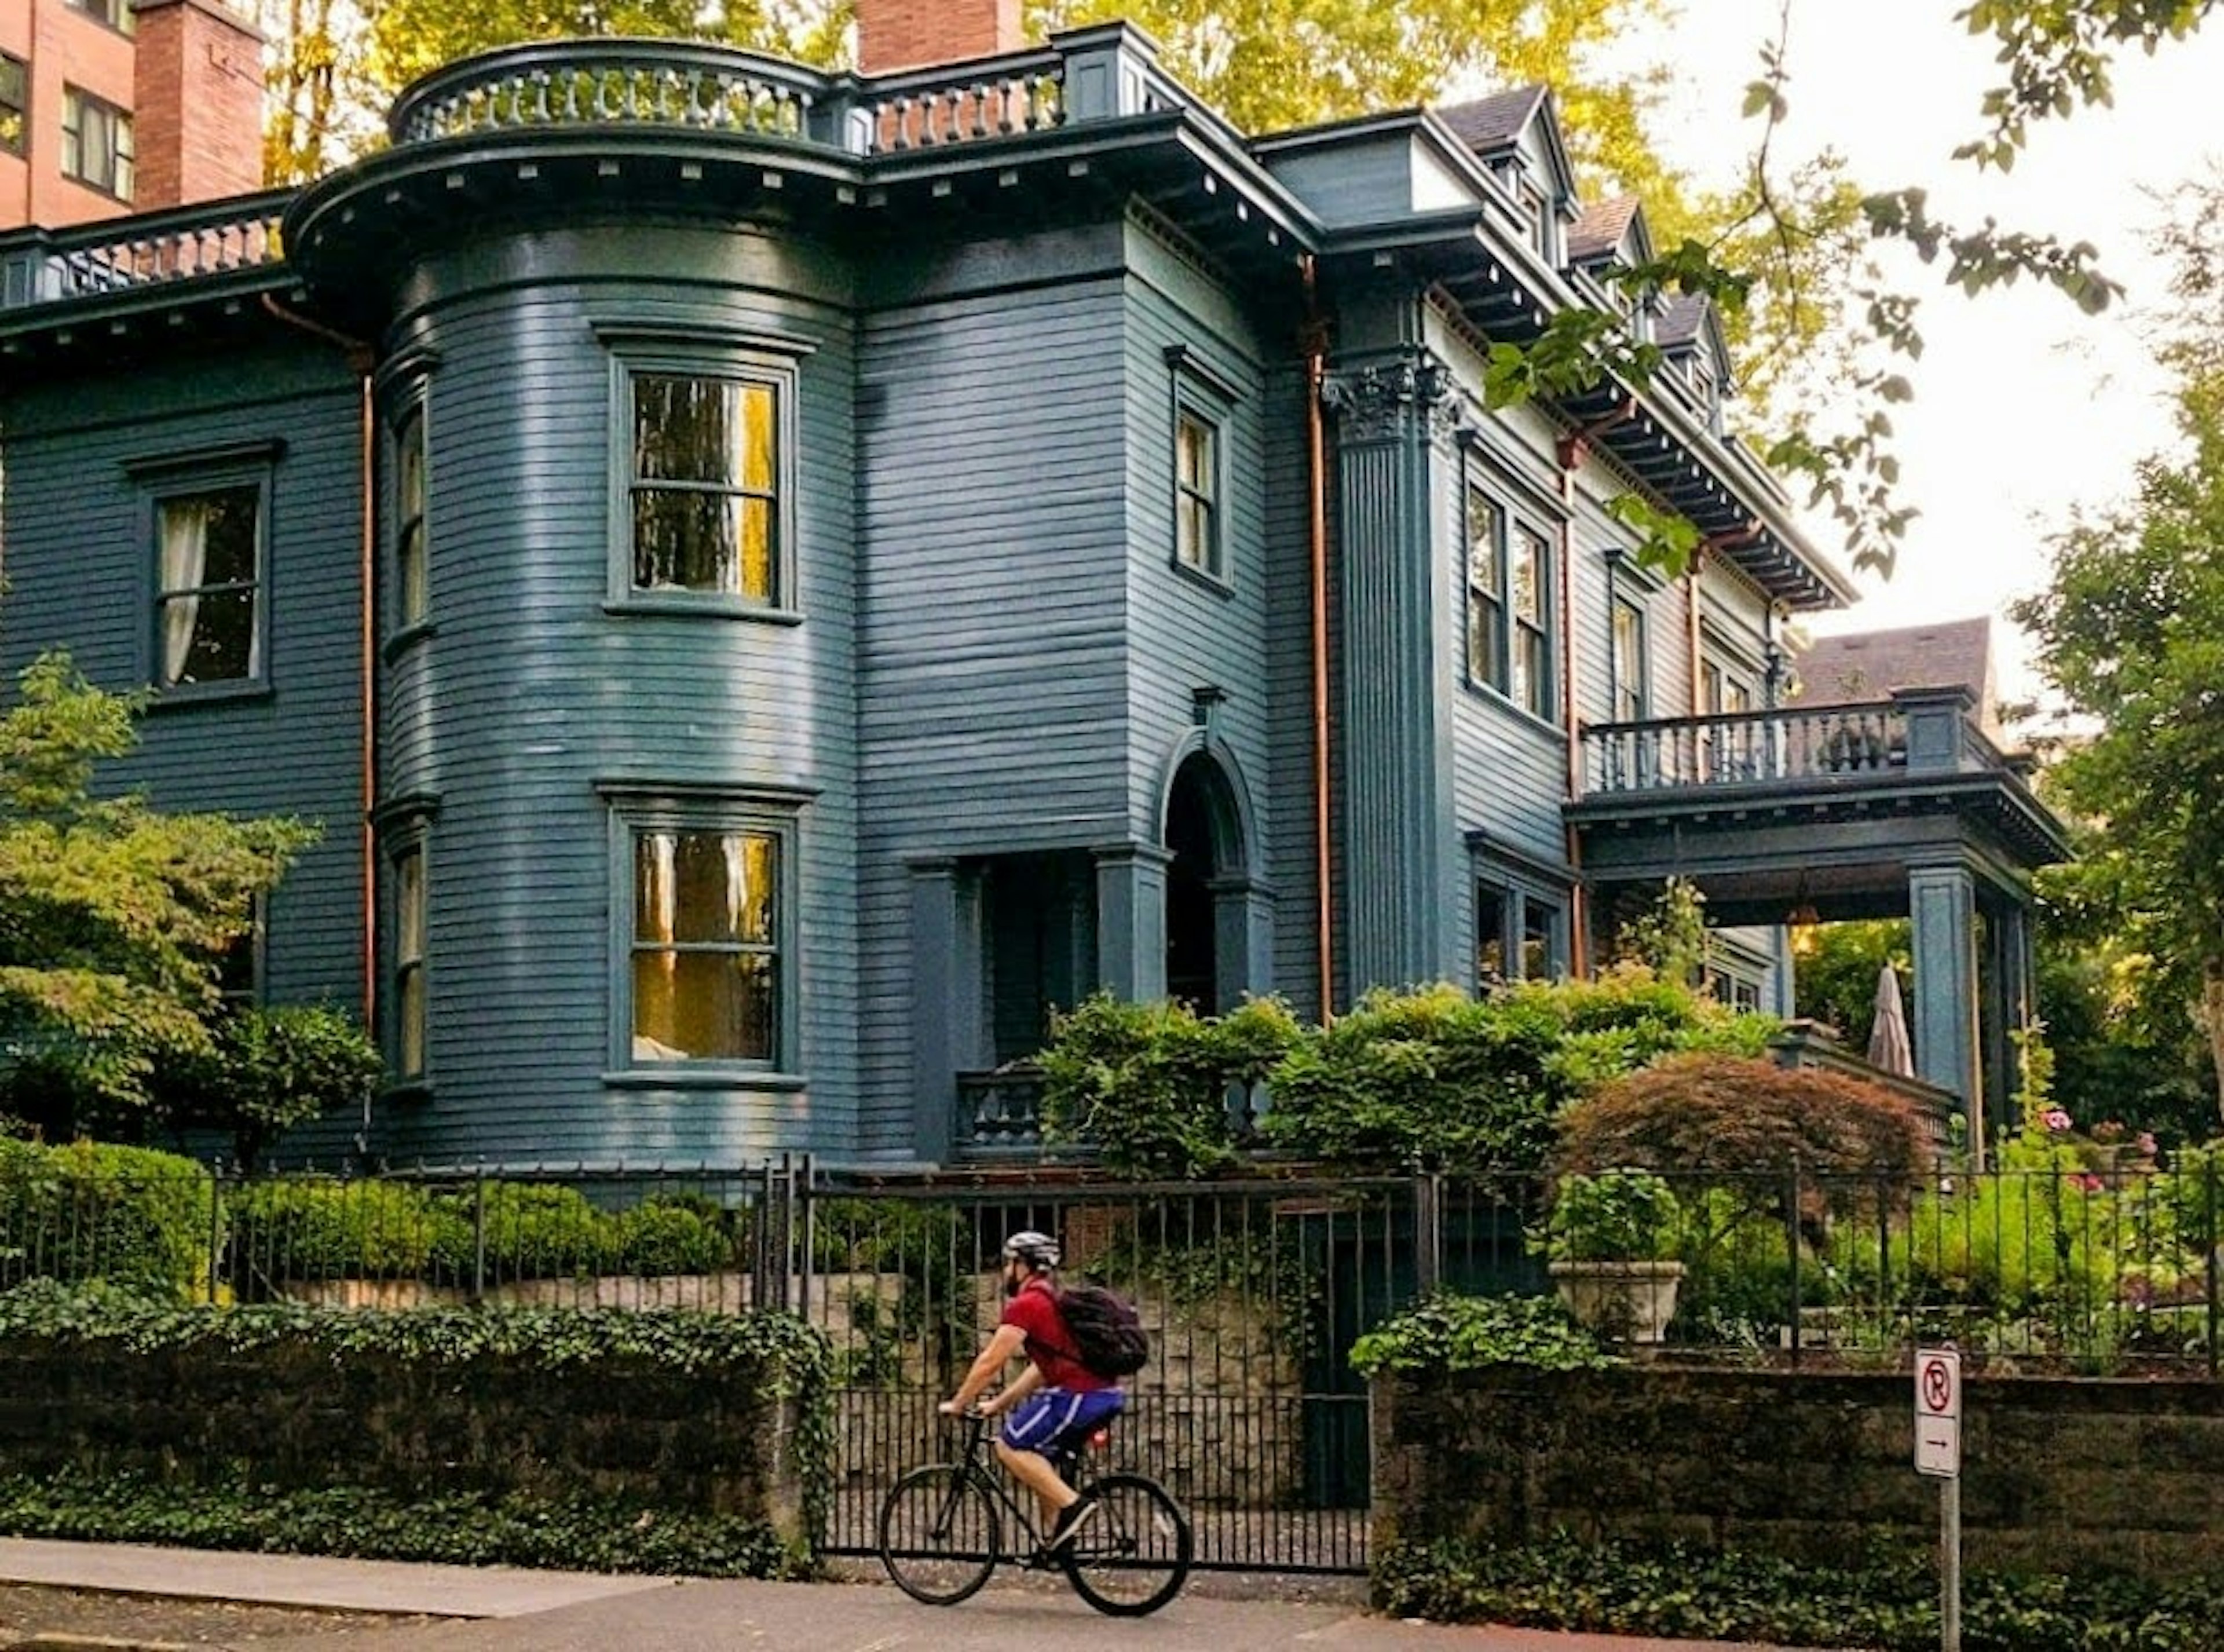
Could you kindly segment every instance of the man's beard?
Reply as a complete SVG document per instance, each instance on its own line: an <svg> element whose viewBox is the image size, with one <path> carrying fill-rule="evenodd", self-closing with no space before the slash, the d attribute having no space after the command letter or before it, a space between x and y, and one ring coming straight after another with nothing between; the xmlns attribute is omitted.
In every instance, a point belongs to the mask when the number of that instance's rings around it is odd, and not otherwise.
<svg viewBox="0 0 2224 1652"><path fill-rule="evenodd" d="M1004 1298L1008 1299L1014 1297L1022 1288L1023 1281L1008 1273L1003 1281L1002 1288Z"/></svg>

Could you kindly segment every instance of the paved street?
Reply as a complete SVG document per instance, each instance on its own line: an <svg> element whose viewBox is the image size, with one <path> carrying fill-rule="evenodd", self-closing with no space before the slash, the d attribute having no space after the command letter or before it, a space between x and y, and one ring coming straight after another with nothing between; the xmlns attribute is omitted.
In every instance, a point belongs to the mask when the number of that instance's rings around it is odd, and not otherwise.
<svg viewBox="0 0 2224 1652"><path fill-rule="evenodd" d="M414 1616L416 1622L380 1622L359 1617L290 1635L278 1623L259 1626L252 1639L257 1652L734 1652L742 1649L809 1648L817 1652L1037 1652L1047 1644L1188 1652L1721 1652L1701 1644L1399 1623L1368 1617L1347 1601L1227 1598L1223 1579L1206 1579L1157 1617L1130 1623L1100 1617L1047 1579L1001 1583L957 1609L922 1608L887 1586L856 1582L809 1585L661 1579L218 1554L123 1546L0 1540L0 1584L103 1590L137 1598L111 1648L151 1646L161 1640L153 1598ZM174 1637L199 1645L225 1643L198 1631ZM35 1623L4 1625L13 1634L42 1627Z"/></svg>

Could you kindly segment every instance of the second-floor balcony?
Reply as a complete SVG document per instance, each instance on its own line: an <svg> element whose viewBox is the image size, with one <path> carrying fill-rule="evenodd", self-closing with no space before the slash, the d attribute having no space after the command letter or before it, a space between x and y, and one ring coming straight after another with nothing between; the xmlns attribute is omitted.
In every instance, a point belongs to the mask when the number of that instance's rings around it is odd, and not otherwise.
<svg viewBox="0 0 2224 1652"><path fill-rule="evenodd" d="M1810 705L1797 703L1765 711L1590 725L1582 734L1585 797L1718 788L1790 789L1808 794L1896 785L1926 775L2023 775L2027 760L2003 752L1972 718L1970 696L1960 687L1900 690L1886 701Z"/></svg>

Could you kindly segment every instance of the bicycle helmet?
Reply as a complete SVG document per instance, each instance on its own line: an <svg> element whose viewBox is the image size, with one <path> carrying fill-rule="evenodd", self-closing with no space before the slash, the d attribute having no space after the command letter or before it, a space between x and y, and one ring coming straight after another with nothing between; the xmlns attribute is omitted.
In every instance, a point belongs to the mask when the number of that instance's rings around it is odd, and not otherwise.
<svg viewBox="0 0 2224 1652"><path fill-rule="evenodd" d="M1009 1236L1002 1245L1002 1256L1006 1260L1017 1259L1024 1262L1034 1271L1054 1268L1059 1263L1061 1251L1058 1242L1047 1234L1034 1230L1025 1230Z"/></svg>

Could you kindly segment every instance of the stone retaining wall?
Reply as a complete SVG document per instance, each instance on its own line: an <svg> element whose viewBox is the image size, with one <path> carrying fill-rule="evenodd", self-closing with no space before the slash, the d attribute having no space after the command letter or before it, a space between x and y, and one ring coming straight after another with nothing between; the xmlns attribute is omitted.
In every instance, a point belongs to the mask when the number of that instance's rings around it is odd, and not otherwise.
<svg viewBox="0 0 2224 1652"><path fill-rule="evenodd" d="M1656 1367L1582 1373L1488 1372L1378 1378L1371 1393L1375 1544L1459 1536L1510 1545L1566 1529L1586 1539L1682 1540L1820 1561L1843 1560L1878 1536L1921 1548L1937 1539L1937 1484L1914 1473L1911 1377L1689 1370ZM1973 1567L2059 1573L2104 1567L2161 1580L2224 1572L2224 1385L2206 1383L1975 1377L1967 1383L1962 1504L1967 1563Z"/></svg>
<svg viewBox="0 0 2224 1652"><path fill-rule="evenodd" d="M236 1351L209 1344L140 1353L118 1342L31 1339L0 1343L0 1472L38 1474L66 1466L97 1472L133 1472L178 1482L250 1474L256 1483L286 1488L365 1485L414 1494L468 1491L553 1496L592 1492L661 1508L764 1519L784 1538L799 1537L791 1411L770 1395L768 1375L753 1362L695 1374L641 1358L601 1358L555 1368L532 1356L420 1361L383 1351L332 1352L304 1341Z"/></svg>

